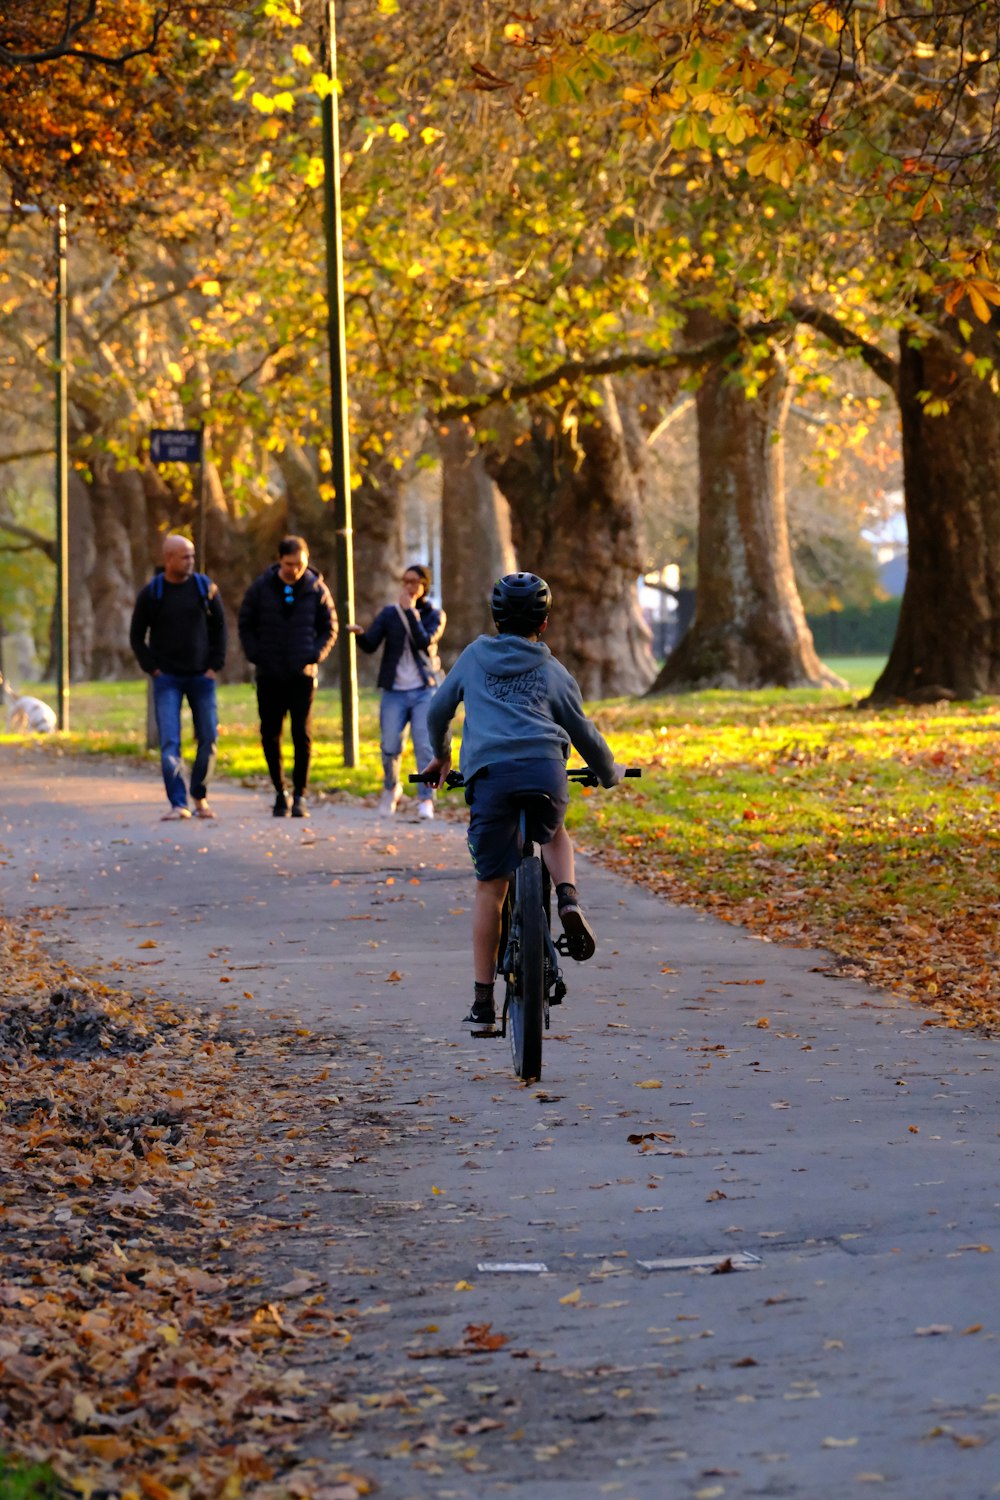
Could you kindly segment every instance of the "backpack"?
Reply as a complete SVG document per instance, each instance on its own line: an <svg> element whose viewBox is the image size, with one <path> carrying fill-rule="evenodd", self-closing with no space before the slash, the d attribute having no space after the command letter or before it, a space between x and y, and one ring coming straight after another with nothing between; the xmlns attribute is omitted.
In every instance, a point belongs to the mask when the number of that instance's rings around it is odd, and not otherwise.
<svg viewBox="0 0 1000 1500"><path fill-rule="evenodd" d="M196 583L205 610L206 618L210 616L210 603L218 592L215 584L203 573L196 572L192 575ZM150 593L153 604L158 606L162 603L164 595L164 573L159 569L150 581Z"/></svg>

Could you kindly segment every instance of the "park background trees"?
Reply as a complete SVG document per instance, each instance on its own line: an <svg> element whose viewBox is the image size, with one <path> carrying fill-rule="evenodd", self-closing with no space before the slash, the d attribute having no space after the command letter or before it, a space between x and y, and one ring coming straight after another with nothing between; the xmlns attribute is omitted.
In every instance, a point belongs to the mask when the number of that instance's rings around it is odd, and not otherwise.
<svg viewBox="0 0 1000 1500"><path fill-rule="evenodd" d="M892 4L877 18L794 8L609 4L526 21L503 6L432 0L404 7L386 0L342 19L344 196L359 614L381 603L401 562L404 496L417 477L433 472L442 491L443 589L454 647L482 626L488 582L514 558L547 571L563 603L552 640L593 696L644 690L656 672L635 599L635 577L649 562L647 522L686 502L649 438L687 406L686 473L700 460L699 612L686 643L658 677L658 686L828 682L810 642L796 585L781 476L791 419L796 492L869 458L872 491L880 488L899 404L911 531L911 580L881 693L988 691L996 671L991 535L994 288L988 260L995 49L970 8L910 24ZM198 33L196 6L151 38L138 6L133 31L151 47L110 70L132 107L152 96L165 107L160 137L140 139L124 173L83 134L77 154L123 185L97 202L85 183L72 199L60 147L30 181L37 198L75 204L72 286L76 673L128 671L121 624L163 529L192 518L189 475L149 468L143 442L150 426L209 424L209 565L232 604L286 526L306 531L321 565L332 565L321 236L319 5L231 8L217 47ZM8 221L2 266L13 350L3 458L38 447L49 347L37 324L47 296L42 234L24 221ZM32 546L27 512L45 484L37 458L0 466L8 544ZM78 81L60 105L40 64L19 64L61 125L110 65L60 57L44 63ZM947 519L954 558L944 571L940 538Z"/></svg>

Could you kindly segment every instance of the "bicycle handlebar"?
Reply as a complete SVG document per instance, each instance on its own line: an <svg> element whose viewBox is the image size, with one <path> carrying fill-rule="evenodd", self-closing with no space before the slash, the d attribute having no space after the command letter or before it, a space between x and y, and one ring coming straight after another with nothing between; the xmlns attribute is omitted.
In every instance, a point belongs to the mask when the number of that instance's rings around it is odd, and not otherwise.
<svg viewBox="0 0 1000 1500"><path fill-rule="evenodd" d="M595 788L601 784L598 775L587 767L575 767L567 771L567 779ZM452 770L447 773L442 790L457 789L465 787L465 780L459 771ZM423 772L408 774L408 783L426 784L427 778ZM642 774L641 768L629 767L624 770L624 776L628 778L639 778Z"/></svg>

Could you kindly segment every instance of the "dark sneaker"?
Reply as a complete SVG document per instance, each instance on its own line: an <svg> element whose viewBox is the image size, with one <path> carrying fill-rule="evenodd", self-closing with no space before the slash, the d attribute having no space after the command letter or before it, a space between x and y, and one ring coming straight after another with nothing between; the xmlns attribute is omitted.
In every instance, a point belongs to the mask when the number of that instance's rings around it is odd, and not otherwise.
<svg viewBox="0 0 1000 1500"><path fill-rule="evenodd" d="M292 818L309 818L310 814L301 795L296 795L293 799L291 814Z"/></svg>
<svg viewBox="0 0 1000 1500"><path fill-rule="evenodd" d="M565 950L569 956L578 962L588 961L596 952L596 937L579 904L578 899L574 897L559 905L558 914L563 926L565 937Z"/></svg>
<svg viewBox="0 0 1000 1500"><path fill-rule="evenodd" d="M281 792L276 797L273 808L273 817L283 817L288 816L289 811L288 802L285 793Z"/></svg>
<svg viewBox="0 0 1000 1500"><path fill-rule="evenodd" d="M463 1020L462 1025L475 1029L494 1028L496 1023L496 1012L493 1000L485 1002L478 1001L474 1003L470 1012Z"/></svg>

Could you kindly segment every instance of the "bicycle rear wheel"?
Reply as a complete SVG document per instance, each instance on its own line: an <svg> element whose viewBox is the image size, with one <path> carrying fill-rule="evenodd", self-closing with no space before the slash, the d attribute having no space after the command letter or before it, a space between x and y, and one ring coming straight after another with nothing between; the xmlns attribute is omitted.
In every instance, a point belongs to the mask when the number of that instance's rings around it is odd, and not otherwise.
<svg viewBox="0 0 1000 1500"><path fill-rule="evenodd" d="M515 991L511 998L509 1013L512 1054L516 1075L527 1080L540 1079L541 1071L545 992L545 959L546 955L542 865L539 856L533 855L523 860L518 875L518 894L514 919L517 930L517 972L515 978Z"/></svg>

